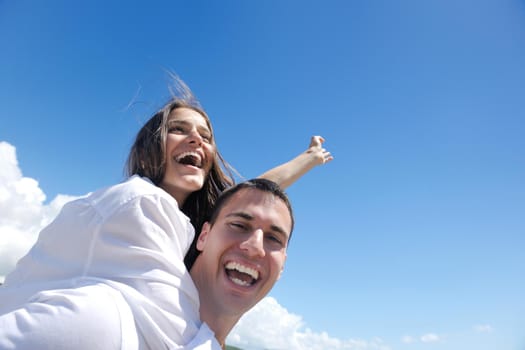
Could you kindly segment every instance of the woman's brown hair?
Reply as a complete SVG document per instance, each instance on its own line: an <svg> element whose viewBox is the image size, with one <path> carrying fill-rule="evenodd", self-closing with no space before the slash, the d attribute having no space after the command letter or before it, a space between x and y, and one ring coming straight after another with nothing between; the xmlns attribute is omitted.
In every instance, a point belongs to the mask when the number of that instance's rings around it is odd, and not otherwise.
<svg viewBox="0 0 525 350"><path fill-rule="evenodd" d="M192 193L182 205L181 209L190 219L198 235L203 224L209 216L217 198L224 189L231 187L234 183L232 172L233 170L222 157L217 149L210 119L186 84L174 74L170 74L176 91L172 93L173 97L157 112L148 120L138 132L127 159L126 172L127 176L137 175L148 178L158 187L164 176L166 169L166 140L168 132L169 115L174 109L182 107L192 109L203 116L212 135L211 142L215 149L212 165L201 189Z"/></svg>

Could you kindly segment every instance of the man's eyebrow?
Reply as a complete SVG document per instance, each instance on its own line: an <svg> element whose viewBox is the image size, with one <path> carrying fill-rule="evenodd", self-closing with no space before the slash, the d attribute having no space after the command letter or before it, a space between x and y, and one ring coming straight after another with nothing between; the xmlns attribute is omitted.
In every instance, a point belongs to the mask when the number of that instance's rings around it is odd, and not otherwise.
<svg viewBox="0 0 525 350"><path fill-rule="evenodd" d="M227 213L226 217L239 217L248 220L253 220L254 218L253 216L245 212L232 212L228 214Z"/></svg>
<svg viewBox="0 0 525 350"><path fill-rule="evenodd" d="M250 221L254 219L254 216L250 215L249 213L243 212L232 212L225 216L228 217L238 217ZM271 230L278 234L284 236L287 240L289 236L287 232L281 227L277 225L271 225Z"/></svg>

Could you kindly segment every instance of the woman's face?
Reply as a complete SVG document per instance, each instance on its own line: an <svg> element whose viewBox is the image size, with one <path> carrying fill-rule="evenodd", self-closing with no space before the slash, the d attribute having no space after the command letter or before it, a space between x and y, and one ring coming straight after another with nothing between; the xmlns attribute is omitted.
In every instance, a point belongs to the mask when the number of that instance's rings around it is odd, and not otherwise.
<svg viewBox="0 0 525 350"><path fill-rule="evenodd" d="M193 192L200 190L203 186L205 179L211 168L215 154L215 147L212 139L213 137L205 117L196 111L185 107L181 107L173 110L168 117L168 132L166 140L166 152L165 157L166 167L164 176L159 186L175 197L180 207L182 206L187 197Z"/></svg>

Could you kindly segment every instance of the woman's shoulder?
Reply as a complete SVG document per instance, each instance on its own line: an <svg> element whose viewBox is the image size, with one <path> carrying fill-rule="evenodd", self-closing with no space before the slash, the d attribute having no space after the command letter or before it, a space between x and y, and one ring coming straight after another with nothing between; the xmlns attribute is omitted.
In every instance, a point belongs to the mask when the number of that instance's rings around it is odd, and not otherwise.
<svg viewBox="0 0 525 350"><path fill-rule="evenodd" d="M153 184L153 182L147 178L135 175L121 183L93 192L92 194L85 198L92 206L97 208L99 212L107 214L114 211L118 208L120 208L128 203L138 200L145 197L152 197L161 198L170 205L177 207L175 199L166 192L157 186Z"/></svg>

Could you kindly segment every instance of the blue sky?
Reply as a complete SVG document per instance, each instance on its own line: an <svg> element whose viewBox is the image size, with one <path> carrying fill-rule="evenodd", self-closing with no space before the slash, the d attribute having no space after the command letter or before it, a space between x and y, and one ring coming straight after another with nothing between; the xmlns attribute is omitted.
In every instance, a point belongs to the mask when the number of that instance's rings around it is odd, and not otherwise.
<svg viewBox="0 0 525 350"><path fill-rule="evenodd" d="M174 70L191 87L212 119L221 153L244 177L251 178L305 150L311 135L322 135L336 160L311 172L288 190L295 207L297 224L285 273L270 295L290 313L300 316L302 333L325 334L346 344L323 346L344 349L520 350L525 349L525 180L525 0L277 1L212 1L90 2L5 0L0 1L0 140L14 146L22 175L35 179L49 202L59 194L76 196L122 180L124 161L137 129L168 97L166 69ZM2 243L15 239L0 231Z"/></svg>

